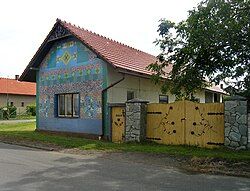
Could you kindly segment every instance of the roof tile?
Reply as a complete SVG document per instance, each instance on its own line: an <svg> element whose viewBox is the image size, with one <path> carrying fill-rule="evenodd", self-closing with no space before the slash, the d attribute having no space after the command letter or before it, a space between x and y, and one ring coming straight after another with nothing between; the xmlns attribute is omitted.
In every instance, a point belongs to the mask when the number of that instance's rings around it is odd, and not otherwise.
<svg viewBox="0 0 250 191"><path fill-rule="evenodd" d="M107 61L115 67L145 74L149 75L153 73L145 68L150 64L156 62L157 58L152 55L131 47L110 39L103 36L71 24L64 21L59 20L60 23L66 28L74 35L78 37L80 40L86 44ZM166 69L166 73L169 73L171 71L172 67L170 64Z"/></svg>
<svg viewBox="0 0 250 191"><path fill-rule="evenodd" d="M21 82L14 79L2 78L0 78L0 94L10 94L27 95L36 95L36 85L35 83L27 82Z"/></svg>

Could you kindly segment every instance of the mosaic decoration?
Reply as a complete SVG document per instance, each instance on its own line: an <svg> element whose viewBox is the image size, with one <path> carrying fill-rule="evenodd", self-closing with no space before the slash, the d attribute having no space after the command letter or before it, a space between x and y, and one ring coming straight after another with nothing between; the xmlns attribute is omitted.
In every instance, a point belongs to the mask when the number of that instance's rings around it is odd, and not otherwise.
<svg viewBox="0 0 250 191"><path fill-rule="evenodd" d="M85 95L83 101L84 105L83 103L83 111L85 112L83 112L86 116L83 117L88 118L96 118L100 117L97 115L101 113L101 100L97 100L99 99L98 98L93 96ZM96 98L97 98L97 99L93 99Z"/></svg>
<svg viewBox="0 0 250 191"><path fill-rule="evenodd" d="M63 27L64 26L58 25L52 34L50 35L49 40L53 40L66 36L71 34Z"/></svg>
<svg viewBox="0 0 250 191"><path fill-rule="evenodd" d="M80 119L101 119L101 92L103 88L104 62L98 58L94 53L79 42L75 40L67 40L54 45L44 59L41 65L39 73L39 115L40 119L53 118L55 117L55 95L62 93L73 93L78 92L80 95Z"/></svg>

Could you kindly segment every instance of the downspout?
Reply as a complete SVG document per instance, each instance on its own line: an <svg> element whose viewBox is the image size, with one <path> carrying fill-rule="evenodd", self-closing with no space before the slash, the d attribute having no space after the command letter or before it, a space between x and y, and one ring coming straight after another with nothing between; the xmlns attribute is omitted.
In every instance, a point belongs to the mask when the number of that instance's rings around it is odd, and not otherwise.
<svg viewBox="0 0 250 191"><path fill-rule="evenodd" d="M105 131L104 127L105 123L104 125L105 114L105 110L104 109L105 105L104 100L105 102L104 97L104 96L108 89L109 89L116 85L125 79L125 74L123 74L123 77L119 80L113 83L107 87L102 90L102 133L101 137L105 136L104 135L104 129Z"/></svg>

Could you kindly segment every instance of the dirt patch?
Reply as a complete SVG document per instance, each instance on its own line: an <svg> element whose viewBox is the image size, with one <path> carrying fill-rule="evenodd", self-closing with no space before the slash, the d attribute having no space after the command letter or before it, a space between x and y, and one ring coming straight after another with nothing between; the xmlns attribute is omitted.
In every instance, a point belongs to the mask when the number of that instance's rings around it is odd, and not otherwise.
<svg viewBox="0 0 250 191"><path fill-rule="evenodd" d="M185 161L184 165L181 166L183 169L194 172L198 172L216 174L221 174L234 176L238 176L249 177L250 179L250 162L238 162L230 161L222 159L214 158L204 158L192 157Z"/></svg>
<svg viewBox="0 0 250 191"><path fill-rule="evenodd" d="M0 137L0 142L6 143L9 144L13 144L17 145L24 146L32 148L40 149L50 151L59 151L65 149L59 146L54 144L41 142L37 141L35 141L19 138L17 139L13 137L1 136Z"/></svg>
<svg viewBox="0 0 250 191"><path fill-rule="evenodd" d="M128 152L115 152L117 153L111 152L113 153L106 153L105 157L115 158L120 161L132 161L137 163L141 163L151 165L155 165L168 168L175 167L186 173L193 174L198 173L219 174L223 175L249 177L250 179L250 162L238 162L228 161L223 159L213 158L200 158L196 157L176 156L165 154L140 153Z"/></svg>

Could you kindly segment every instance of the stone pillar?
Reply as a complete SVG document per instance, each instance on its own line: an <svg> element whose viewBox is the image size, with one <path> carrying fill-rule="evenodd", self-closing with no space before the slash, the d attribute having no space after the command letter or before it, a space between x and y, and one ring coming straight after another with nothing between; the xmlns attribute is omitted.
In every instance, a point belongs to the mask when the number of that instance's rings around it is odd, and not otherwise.
<svg viewBox="0 0 250 191"><path fill-rule="evenodd" d="M133 141L141 142L141 141L145 140L146 136L146 127L147 107L147 103L149 102L138 99L133 99L126 102L126 113L125 132L125 140L126 142Z"/></svg>
<svg viewBox="0 0 250 191"><path fill-rule="evenodd" d="M225 101L225 146L229 147L230 148L238 150L247 148L248 140L248 125L247 100L243 97L237 96L233 96L227 101Z"/></svg>
<svg viewBox="0 0 250 191"><path fill-rule="evenodd" d="M248 145L247 146L250 151L250 110L248 107Z"/></svg>

